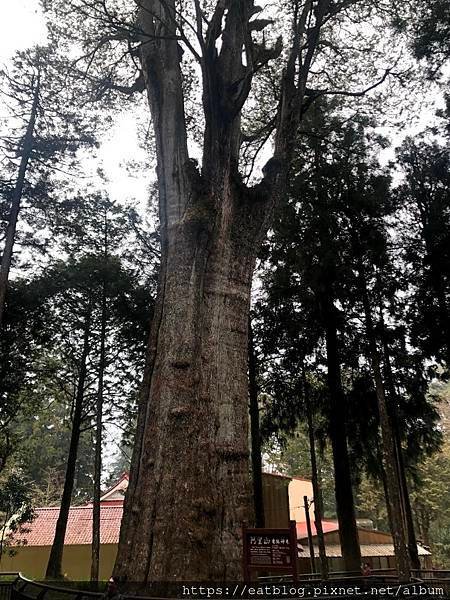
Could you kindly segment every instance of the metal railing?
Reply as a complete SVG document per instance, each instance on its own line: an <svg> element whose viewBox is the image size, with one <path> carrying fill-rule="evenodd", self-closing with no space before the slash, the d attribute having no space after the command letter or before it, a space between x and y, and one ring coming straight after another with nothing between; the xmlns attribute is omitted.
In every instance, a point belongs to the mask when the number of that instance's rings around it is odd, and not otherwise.
<svg viewBox="0 0 450 600"><path fill-rule="evenodd" d="M103 592L98 592L77 588L77 582L73 581L67 582L67 586L40 582L29 579L19 572L0 572L0 595L0 600L98 600L103 597ZM154 595L149 596L128 594L122 594L123 600L176 600L176 597L171 598L167 596L162 597Z"/></svg>
<svg viewBox="0 0 450 600"><path fill-rule="evenodd" d="M98 592L76 588L76 582L67 582L67 586L33 581L16 572L0 573L0 600L99 600L103 596L102 592ZM299 577L299 582L306 586L326 583L346 586L359 583L367 584L376 586L384 584L399 585L396 569L375 569L369 577L362 577L360 573L331 572L328 582L321 580L319 573L303 574ZM412 572L413 576L411 583L401 585L402 588L416 585L429 586L435 588L441 587L447 595L442 597L449 597L450 591L450 570L421 570ZM124 594L124 600L171 600L167 597L155 596L140 596ZM259 583L288 582L290 578L283 576L258 578ZM323 594L322 598L329 598Z"/></svg>
<svg viewBox="0 0 450 600"><path fill-rule="evenodd" d="M95 592L84 590L74 589L74 587L67 587L38 582L28 579L20 573L1 573L3 581L1 581L2 587L9 586L9 596L0 598L0 600L22 600L26 599L33 600L97 600L102 596L102 592ZM5 577L9 579L9 583L5 584ZM74 582L70 582L70 586L75 586Z"/></svg>

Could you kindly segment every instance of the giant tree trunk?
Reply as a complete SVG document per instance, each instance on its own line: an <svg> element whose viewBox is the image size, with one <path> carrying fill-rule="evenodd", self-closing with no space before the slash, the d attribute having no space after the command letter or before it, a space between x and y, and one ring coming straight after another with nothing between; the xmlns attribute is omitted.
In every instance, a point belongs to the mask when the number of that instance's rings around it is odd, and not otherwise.
<svg viewBox="0 0 450 600"><path fill-rule="evenodd" d="M188 157L180 47L177 42L181 28L177 27L178 12L174 0L142 0L138 18L142 39L140 58L151 110L156 143L161 239L161 272L139 414L130 481L124 510L115 573L136 582L188 580L241 580L242 523L254 521L250 489L248 434L248 321L252 274L259 243L266 232L275 199L280 197L289 165L291 143L300 119L305 82L314 49L309 50L300 75L295 67L299 48L294 49L282 85L273 160L267 163L262 183L252 188L245 186L238 170L241 139L240 112L249 92L254 71L281 53L281 42L273 49L257 47L252 39L250 18L257 10L252 0L218 1L206 25L200 2L195 2L197 36L200 44L205 124L201 173ZM318 30L324 18L321 9L316 16ZM306 20L295 25L304 29ZM317 35L310 43L315 47Z"/></svg>
<svg viewBox="0 0 450 600"><path fill-rule="evenodd" d="M330 401L330 431L335 477L335 493L337 514L339 526L339 534L343 558L346 570L359 573L361 568L361 557L357 527L350 465L347 441L347 412L345 398L342 388L335 309L330 299L324 298L324 316L326 323L326 338L328 382Z"/></svg>
<svg viewBox="0 0 450 600"><path fill-rule="evenodd" d="M30 115L24 138L20 164L17 178L12 195L10 212L9 212L5 238L5 243L1 259L0 270L0 332L2 327L8 282L18 219L28 165L33 148L33 139L38 107L40 86L39 84L39 75L34 90L34 92Z"/></svg>
<svg viewBox="0 0 450 600"><path fill-rule="evenodd" d="M209 579L222 580L241 577L241 524L252 520L248 456L247 332L251 278L254 257L243 254L234 242L232 231L218 233L213 236L204 235L204 243L199 245L197 226L189 221L177 225L173 243L169 245L163 294L164 310L158 326L157 351L153 367L135 490L131 502L128 530L125 540L121 535L117 572L126 571L128 577L138 581L190 579L199 581ZM230 197L230 213L219 220L228 224L235 201Z"/></svg>
<svg viewBox="0 0 450 600"><path fill-rule="evenodd" d="M90 323L91 316L90 311L86 317L84 329L83 349L81 354L76 396L75 401L72 422L72 429L68 456L67 461L63 492L61 500L60 509L46 572L45 579L57 579L62 577L62 561L64 546L64 542L67 526L74 483L79 442L81 432L84 392L87 370L87 358L89 351Z"/></svg>
<svg viewBox="0 0 450 600"><path fill-rule="evenodd" d="M360 277L360 285L364 310L369 357L372 369L377 399L381 434L381 448L386 479L387 501L390 505L391 527L398 573L400 581L408 581L410 577L410 565L407 547L407 536L403 511L402 493L397 464L397 450L387 403L381 369L381 362L374 331L370 301L363 272L361 266Z"/></svg>
<svg viewBox="0 0 450 600"><path fill-rule="evenodd" d="M258 401L257 364L257 359L254 347L253 335L251 323L251 319L249 317L249 354L248 361L249 383L250 424L251 432L251 454L252 472L253 494L255 517L255 523L256 527L264 527L265 520L264 511L263 493L262 470L261 440L260 427L260 419Z"/></svg>

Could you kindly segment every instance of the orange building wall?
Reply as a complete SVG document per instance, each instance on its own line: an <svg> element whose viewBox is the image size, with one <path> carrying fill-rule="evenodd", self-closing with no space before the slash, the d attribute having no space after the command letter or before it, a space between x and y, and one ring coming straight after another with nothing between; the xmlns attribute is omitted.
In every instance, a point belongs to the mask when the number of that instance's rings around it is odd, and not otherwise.
<svg viewBox="0 0 450 600"><path fill-rule="evenodd" d="M304 496L307 496L309 500L313 500L313 490L311 481L294 477L289 484L289 495L290 517L293 520L297 522L305 522L306 520L304 505ZM313 519L311 510L310 512L311 518Z"/></svg>
<svg viewBox="0 0 450 600"><path fill-rule="evenodd" d="M2 556L0 564L0 571L7 571L20 572L25 576L31 579L40 580L44 579L50 551L50 547L25 546L18 549L16 554L11 557L6 554ZM91 545L86 545L64 546L62 566L63 575L71 580L86 581L90 580L91 558ZM99 576L100 580L107 580L111 575L117 552L117 544L102 544L100 550L100 569Z"/></svg>

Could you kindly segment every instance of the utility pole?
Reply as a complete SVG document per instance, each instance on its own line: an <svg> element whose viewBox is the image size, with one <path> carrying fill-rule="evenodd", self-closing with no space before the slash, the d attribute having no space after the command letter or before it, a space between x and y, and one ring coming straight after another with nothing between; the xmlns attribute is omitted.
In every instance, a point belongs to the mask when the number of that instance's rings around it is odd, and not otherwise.
<svg viewBox="0 0 450 600"><path fill-rule="evenodd" d="M312 536L311 524L309 510L310 505L313 501L310 503L307 496L304 496L304 505L306 521L307 527L308 539L310 554L311 569L311 573L316 573L315 558L313 541Z"/></svg>
<svg viewBox="0 0 450 600"><path fill-rule="evenodd" d="M328 564L322 524L323 516L323 506L321 485L319 482L319 478L315 445L314 424L312 410L309 393L309 388L306 376L304 365L302 371L305 404L307 420L310 451L310 455L312 479L314 506L314 520L318 542L321 578L325 580L328 579Z"/></svg>

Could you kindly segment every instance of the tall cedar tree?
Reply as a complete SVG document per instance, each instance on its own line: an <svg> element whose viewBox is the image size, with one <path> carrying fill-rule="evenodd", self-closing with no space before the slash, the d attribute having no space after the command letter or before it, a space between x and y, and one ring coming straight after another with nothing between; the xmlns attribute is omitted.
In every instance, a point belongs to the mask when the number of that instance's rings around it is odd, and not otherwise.
<svg viewBox="0 0 450 600"><path fill-rule="evenodd" d="M0 331L3 321L9 275L12 264L14 245L16 241L19 213L27 208L25 220L31 223L33 234L27 243L42 243L36 234L38 220L36 213L42 212L50 202L51 172L66 166L65 162L73 158L78 149L92 145L94 141L91 133L95 128L95 112L89 112L90 120L88 127L85 111L79 106L75 107L76 87L65 85L67 65L54 47L50 45L45 47L36 47L16 54L8 67L4 67L0 73L0 93L5 101L4 122L2 128L3 155L0 159L0 222L2 229L1 235L0 292Z"/></svg>
<svg viewBox="0 0 450 600"><path fill-rule="evenodd" d="M105 398L127 393L129 371L138 367L143 344L143 336L149 316L148 311L151 301L149 290L140 283L134 271L126 268L114 254L122 246L125 223L122 212L103 198L94 196L81 207L70 202L65 206L68 217L59 219L59 226L66 232L77 226L72 213L87 212L81 236L67 240L68 250L72 246L77 256L50 269L43 277L43 285L48 287L49 309L58 315L60 311L67 323L72 324L72 334L66 341L59 340L65 358L75 358L77 377L75 388L72 425L72 434L59 516L46 573L47 578L61 577L62 556L69 509L72 496L79 439L83 428L94 418L96 432L94 470L93 540L92 553L92 580L98 580L100 526L99 511L102 432ZM86 252L90 247L95 251L90 254Z"/></svg>
<svg viewBox="0 0 450 600"><path fill-rule="evenodd" d="M415 343L420 346L427 357L435 359L450 368L450 174L450 149L448 144L418 139L407 139L398 151L398 162L405 176L397 191L401 204L409 209L410 225L404 232L406 240L405 257L409 275L414 282L415 295L414 302L415 309L411 317L413 321L413 335Z"/></svg>
<svg viewBox="0 0 450 600"><path fill-rule="evenodd" d="M378 408L383 434L384 463L391 510L391 520L400 574L406 579L409 571L409 560L406 550L406 539L410 537L409 549L417 569L417 552L406 484L396 410L397 395L388 400L384 376L392 375L388 368L390 358L385 344L385 369L382 374L381 354L375 332L367 285L368 274L379 279L379 272L385 273L383 284L377 288L378 292L395 294L397 286L388 261L385 217L393 212L389 191L389 179L377 170L368 157L361 131L351 126L340 127L338 122L330 120L320 123L320 129L309 131L310 140L301 158L298 178L293 180L292 211L281 213L269 245L272 249L265 284L269 301L261 331L270 352L279 351L278 364L292 365L292 375L284 375L282 385L291 378L298 381L300 366L307 355L317 356L321 334L326 338L327 321L319 307L324 297L324 279L327 289L334 289L332 304L339 302L342 314L338 328L341 348L339 363L345 364L349 351L354 353L352 371L360 370L361 359L354 359L362 353L362 360L372 362ZM356 332L368 339L368 344L360 337L359 347L345 348L349 341L344 335L345 328L355 322L355 318L366 322L366 332ZM285 427L292 427L292 417L283 425L283 411L295 408L287 395L288 406L277 416L271 409L269 418ZM354 399L345 419L346 427L352 421L351 431L358 419ZM423 413L432 417L426 422L431 432L435 431L436 412L431 407ZM286 323L271 324L275 309ZM367 448L367 438L379 444L368 431L362 438ZM325 141L318 142L319 133L328 132ZM373 411L366 402L366 414L361 414L361 418L367 420L367 411ZM424 410L428 405L423 395L420 401ZM417 418L412 408L407 420ZM358 396L356 387L349 398ZM328 415L332 422L335 414L331 410ZM325 360L329 362L329 343ZM276 341L274 346L269 340L275 336ZM339 501L337 496L338 518L340 511ZM336 472L336 487L340 486ZM387 273L392 275L389 283Z"/></svg>

